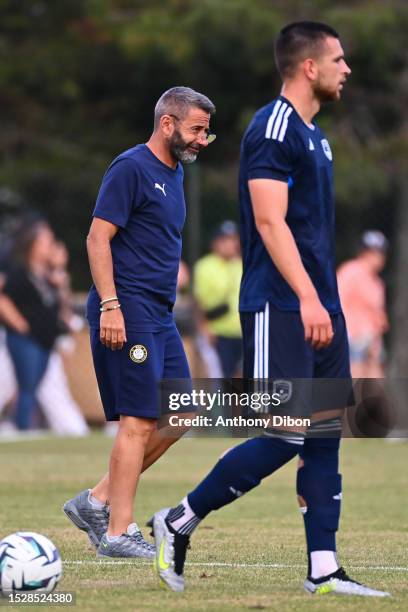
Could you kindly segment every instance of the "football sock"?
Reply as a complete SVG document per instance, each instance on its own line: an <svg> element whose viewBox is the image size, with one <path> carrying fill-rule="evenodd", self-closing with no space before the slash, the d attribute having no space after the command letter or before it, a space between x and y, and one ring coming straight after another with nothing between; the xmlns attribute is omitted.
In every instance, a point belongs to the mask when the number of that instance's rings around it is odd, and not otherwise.
<svg viewBox="0 0 408 612"><path fill-rule="evenodd" d="M319 550L321 551L314 551L310 553L310 560L311 570L309 575L314 579L329 575L335 572L339 567L336 555L334 551Z"/></svg>
<svg viewBox="0 0 408 612"><path fill-rule="evenodd" d="M341 476L338 472L338 462L340 438L336 436L331 438L313 437L306 437L304 445L300 453L304 465L298 470L297 479L297 490L300 507L304 519L309 563L308 575L311 575L313 563L311 557L311 552L336 551L336 533L338 529L341 505ZM317 559L327 565L329 569L333 566L333 556L330 561L327 555L316 555L315 574ZM331 571L325 572L326 565L321 571L325 571L324 576Z"/></svg>
<svg viewBox="0 0 408 612"><path fill-rule="evenodd" d="M298 453L303 441L302 436L298 436L295 442L288 442L280 437L268 436L251 439L229 450L218 462L202 482L188 495L187 499L192 512L202 520L210 512L218 509L232 502L258 485L263 478L268 476L288 462Z"/></svg>
<svg viewBox="0 0 408 612"><path fill-rule="evenodd" d="M198 525L201 520L192 510L186 496L177 507L170 509L166 519L167 522L175 532L186 535L190 535Z"/></svg>

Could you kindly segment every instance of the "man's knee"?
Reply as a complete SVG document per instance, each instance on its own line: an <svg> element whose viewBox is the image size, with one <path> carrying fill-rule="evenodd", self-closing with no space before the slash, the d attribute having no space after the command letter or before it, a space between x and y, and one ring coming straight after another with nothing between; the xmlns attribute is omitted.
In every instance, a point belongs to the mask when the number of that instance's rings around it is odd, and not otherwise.
<svg viewBox="0 0 408 612"><path fill-rule="evenodd" d="M157 422L155 419L151 419L121 415L119 425L119 432L125 435L130 438L139 438L148 439L151 435L157 428Z"/></svg>

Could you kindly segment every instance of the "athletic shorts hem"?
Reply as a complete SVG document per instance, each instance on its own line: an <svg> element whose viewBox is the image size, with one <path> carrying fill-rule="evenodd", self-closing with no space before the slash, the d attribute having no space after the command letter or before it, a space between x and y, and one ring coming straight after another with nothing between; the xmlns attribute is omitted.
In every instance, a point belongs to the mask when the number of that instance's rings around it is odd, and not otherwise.
<svg viewBox="0 0 408 612"><path fill-rule="evenodd" d="M136 414L135 415L135 411L130 411L121 410L121 411L112 416L105 416L105 420L108 422L116 422L120 420L120 416L131 416L137 418L145 418L154 420L158 420L158 415L141 411Z"/></svg>

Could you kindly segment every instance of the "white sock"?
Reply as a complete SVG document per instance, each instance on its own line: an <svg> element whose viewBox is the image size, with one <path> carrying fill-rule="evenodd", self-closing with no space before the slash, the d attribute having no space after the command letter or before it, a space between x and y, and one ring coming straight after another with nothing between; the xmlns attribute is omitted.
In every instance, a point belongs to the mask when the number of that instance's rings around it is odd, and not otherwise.
<svg viewBox="0 0 408 612"><path fill-rule="evenodd" d="M321 551L314 551L310 553L311 567L311 577L317 579L326 576L335 572L339 567L335 551L329 551L323 550Z"/></svg>
<svg viewBox="0 0 408 612"><path fill-rule="evenodd" d="M197 526L201 520L193 511L189 505L187 497L185 497L178 506L170 510L167 518L168 522L175 531L181 534L190 535Z"/></svg>
<svg viewBox="0 0 408 612"><path fill-rule="evenodd" d="M91 491L89 491L88 500L92 506L96 508L97 509L102 509L105 505L105 504L91 494Z"/></svg>
<svg viewBox="0 0 408 612"><path fill-rule="evenodd" d="M129 524L127 528L125 533L129 535L133 535L137 533L140 533L140 530L137 524L137 523L134 522ZM119 539L123 534L115 535L110 535L106 534L107 541L109 542L113 542Z"/></svg>
<svg viewBox="0 0 408 612"><path fill-rule="evenodd" d="M113 536L109 536L111 535L106 534L106 538L109 543L114 542L118 540L121 536L122 535Z"/></svg>

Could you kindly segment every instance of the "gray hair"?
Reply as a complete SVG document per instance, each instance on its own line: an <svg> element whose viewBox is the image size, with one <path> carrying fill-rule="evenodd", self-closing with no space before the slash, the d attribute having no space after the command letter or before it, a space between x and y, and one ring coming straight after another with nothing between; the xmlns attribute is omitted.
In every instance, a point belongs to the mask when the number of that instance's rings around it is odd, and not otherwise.
<svg viewBox="0 0 408 612"><path fill-rule="evenodd" d="M176 86L164 92L157 102L154 112L154 130L158 127L160 120L163 115L174 115L183 120L191 107L198 108L211 115L215 113L215 106L208 97L188 87L180 86Z"/></svg>

